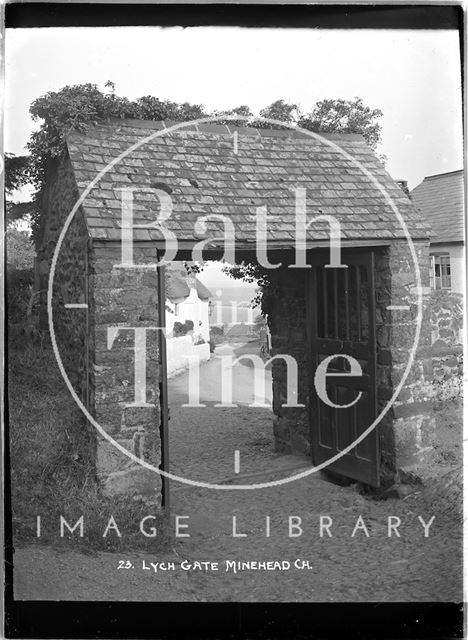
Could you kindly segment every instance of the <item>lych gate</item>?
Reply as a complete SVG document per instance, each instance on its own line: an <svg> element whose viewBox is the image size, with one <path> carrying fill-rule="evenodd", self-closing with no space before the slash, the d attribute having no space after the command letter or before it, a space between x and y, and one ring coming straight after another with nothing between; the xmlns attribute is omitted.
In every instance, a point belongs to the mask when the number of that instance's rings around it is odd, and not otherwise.
<svg viewBox="0 0 468 640"><path fill-rule="evenodd" d="M136 453L153 466L168 469L168 408L164 341L154 327L163 327L165 304L163 269L154 267L170 241L177 244L172 259L191 259L195 247L208 259L225 253L227 237L232 245L232 263L248 259L280 266L270 269L262 303L270 324L272 355L289 354L298 366L298 406L288 406L286 366L278 358L272 363L275 448L279 450L302 452L317 466L337 457L329 468L339 475L376 487L396 482L401 471L419 472L430 460L431 446L429 329L417 306L428 284L428 231L414 207L360 136L344 134L320 138L292 131L247 129L203 124L166 131L163 122L118 121L91 127L86 134L73 133L67 141L67 152L50 170L43 206L47 213L38 265L44 284L60 230L77 200L99 171L106 170L77 209L58 250L54 279L54 303L57 340L70 380L91 415L123 449ZM133 465L108 440L97 437L97 469L108 491L143 491L160 482L152 471ZM134 403L136 334L134 328L145 328L145 375L146 401ZM341 236L341 266L331 263L329 242L331 217L339 221ZM308 222L298 255L297 192L303 196L301 213ZM352 442L365 432L383 410L385 414L379 425L353 448ZM132 242L131 260L122 258L122 233ZM130 193L132 200L132 220L121 224ZM78 313L72 302L87 300L87 309ZM391 198L405 223L397 218L387 199ZM117 328L109 349L108 327ZM237 148L232 148L232 131L238 131Z"/></svg>

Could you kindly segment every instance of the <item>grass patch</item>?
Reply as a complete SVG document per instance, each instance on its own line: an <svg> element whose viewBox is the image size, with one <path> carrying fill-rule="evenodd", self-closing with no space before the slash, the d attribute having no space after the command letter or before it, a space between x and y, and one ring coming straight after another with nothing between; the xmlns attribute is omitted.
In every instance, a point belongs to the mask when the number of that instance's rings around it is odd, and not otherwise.
<svg viewBox="0 0 468 640"><path fill-rule="evenodd" d="M49 344L36 343L25 337L19 345L17 339L10 347L8 357L8 391L9 413L8 427L10 452L12 525L14 545L31 542L70 547L86 552L101 550L113 551L151 547L152 552L166 548L169 542L163 515L142 499L135 499L130 496L107 498L101 494L93 463L96 444L95 434L74 402L62 379ZM71 524L84 517L84 535L81 539L77 532L61 538L59 534L60 514ZM139 530L139 520L150 513L157 519L149 523L158 529L157 538L145 538ZM120 539L112 530L104 539L103 534L111 515L115 519L122 534ZM40 539L36 537L36 515L41 515L43 525Z"/></svg>

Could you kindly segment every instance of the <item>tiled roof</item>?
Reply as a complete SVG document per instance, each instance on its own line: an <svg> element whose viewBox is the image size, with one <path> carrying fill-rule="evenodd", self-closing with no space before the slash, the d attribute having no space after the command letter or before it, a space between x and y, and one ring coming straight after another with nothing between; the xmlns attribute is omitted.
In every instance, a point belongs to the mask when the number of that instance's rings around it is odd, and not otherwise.
<svg viewBox="0 0 468 640"><path fill-rule="evenodd" d="M178 267L177 263L171 263L168 267L166 271L165 285L166 291L166 297L173 302L179 300L187 298L190 294L190 287L187 282L187 274L185 269Z"/></svg>
<svg viewBox="0 0 468 640"><path fill-rule="evenodd" d="M166 297L173 302L179 301L188 297L191 291L191 287L186 269L178 265L181 263L173 262L166 267ZM196 288L197 294L200 299L206 301L213 297L209 289L196 277L193 277L193 286Z"/></svg>
<svg viewBox="0 0 468 640"><path fill-rule="evenodd" d="M187 298L190 294L190 289L185 281L179 277L176 276L167 281L166 286L166 295L168 299L172 301L176 301Z"/></svg>
<svg viewBox="0 0 468 640"><path fill-rule="evenodd" d="M432 226L431 241L439 243L445 242L464 241L464 222L465 218L464 205L464 170L459 170L453 172L435 175L427 177L410 193L414 203Z"/></svg>
<svg viewBox="0 0 468 640"><path fill-rule="evenodd" d="M204 301L211 299L213 296L210 290L197 278L195 278L196 289L197 291L198 297L202 300L206 300Z"/></svg>
<svg viewBox="0 0 468 640"><path fill-rule="evenodd" d="M121 187L134 187L134 222L138 224L155 220L159 205L153 194L141 191L142 187L158 188L170 192L174 208L166 226L175 232L179 241L201 241L194 233L194 224L198 217L209 214L221 214L230 218L234 225L238 244L255 242L256 207L266 205L268 213L268 241L293 247L295 238L295 187L306 188L308 218L321 214L334 216L340 221L342 241L381 241L405 237L401 226L379 190L366 175L339 151L323 141L296 131L259 129L207 124L166 132L132 151L112 167L93 188L83 204L89 230L92 238L120 240ZM121 120L95 126L85 132L68 135L67 144L78 187L82 192L101 170L129 148L150 135L169 127L170 123ZM377 179L394 201L414 238L428 237L428 227L407 197L390 176L360 135L348 134L326 134L325 138L345 151L358 161ZM308 241L328 241L328 224L312 223L308 231ZM139 229L133 234L136 240L159 240L163 237L158 229ZM208 222L209 235L219 236L223 228L220 222Z"/></svg>

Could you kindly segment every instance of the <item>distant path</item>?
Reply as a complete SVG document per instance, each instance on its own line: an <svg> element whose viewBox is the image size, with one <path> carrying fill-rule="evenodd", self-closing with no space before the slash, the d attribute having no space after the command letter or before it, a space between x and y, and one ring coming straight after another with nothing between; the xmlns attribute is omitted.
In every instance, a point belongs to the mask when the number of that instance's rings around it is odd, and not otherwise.
<svg viewBox="0 0 468 640"><path fill-rule="evenodd" d="M229 344L218 345L210 361L202 364L200 368L200 402L213 404L221 402L222 356L230 355L235 358L248 353L259 355L259 342L246 343L241 341ZM271 371L267 370L265 374L265 396L261 398L255 396L255 384L254 369L247 359L233 367L233 402L242 405L251 404L254 400L271 403L272 397L272 384ZM169 380L169 402L172 407L180 406L188 401L188 394L189 374L185 372Z"/></svg>

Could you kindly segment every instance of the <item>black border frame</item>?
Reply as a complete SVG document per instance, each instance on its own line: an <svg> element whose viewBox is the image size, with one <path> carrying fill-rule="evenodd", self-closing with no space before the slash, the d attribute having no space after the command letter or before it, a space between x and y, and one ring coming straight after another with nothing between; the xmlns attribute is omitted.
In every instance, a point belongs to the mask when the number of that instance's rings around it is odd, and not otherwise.
<svg viewBox="0 0 468 640"><path fill-rule="evenodd" d="M347 638L372 639L381 638L398 640L421 638L429 639L456 638L462 637L462 621L463 613L461 605L445 603L362 603L289 604L247 603L107 603L87 602L75 603L57 602L13 602L8 613L8 638L150 638L160 640L175 638L179 640L201 638L205 640L223 638L255 640L261 638L271 640L282 638L302 640L333 638Z"/></svg>
<svg viewBox="0 0 468 640"><path fill-rule="evenodd" d="M291 2L283 4L227 3L206 4L186 3L114 3L110 0L95 3L75 2L12 2L6 5L6 28L92 26L138 26L147 25L170 26L228 26L293 28L364 29L458 29L463 21L463 10L459 4L432 5L352 4L308 4Z"/></svg>

